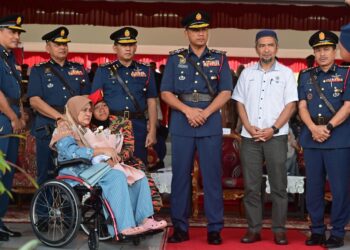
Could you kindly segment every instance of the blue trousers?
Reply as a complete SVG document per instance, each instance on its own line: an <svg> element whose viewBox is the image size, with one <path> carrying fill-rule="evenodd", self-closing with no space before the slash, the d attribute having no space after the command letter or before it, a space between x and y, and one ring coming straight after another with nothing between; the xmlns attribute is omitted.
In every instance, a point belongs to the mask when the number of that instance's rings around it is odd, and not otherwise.
<svg viewBox="0 0 350 250"><path fill-rule="evenodd" d="M54 167L52 157L52 151L49 147L49 144L51 140L51 135L49 138L45 137L46 138L42 138L36 137L36 146L37 172L37 182L40 186L42 184L49 179L49 172L52 173L54 169Z"/></svg>
<svg viewBox="0 0 350 250"><path fill-rule="evenodd" d="M17 162L18 152L19 140L20 139L12 137L8 137L10 138L0 138L0 149L5 155L5 159L10 162L15 163ZM7 171L4 175L0 170L0 179L3 183L4 187L8 190L11 191L12 186L13 178L15 171L12 167L11 171ZM7 211L9 202L9 196L5 193L3 193L0 197L0 227L3 226L2 218L4 217Z"/></svg>
<svg viewBox="0 0 350 250"><path fill-rule="evenodd" d="M199 157L199 163L203 181L204 195L204 205L205 213L208 221L207 232L220 231L223 226L223 197L221 181L222 175L221 155L222 153L222 135L202 137L188 137L172 135L172 172L173 174L171 186L171 217L174 227L187 231L189 227L188 220L191 213L191 197L192 191L191 186L192 182L191 175L195 151L197 150Z"/></svg>
<svg viewBox="0 0 350 250"><path fill-rule="evenodd" d="M148 161L147 160L147 147L146 149L145 144L147 133L147 125L146 120L142 119L133 119L132 122L134 138L135 138L135 144L134 142L135 147L134 151L134 155L139 158L147 165Z"/></svg>
<svg viewBox="0 0 350 250"><path fill-rule="evenodd" d="M306 169L306 204L312 222L311 229L312 233L323 234L326 229L324 222L324 193L326 178L327 175L329 181L332 194L331 223L332 227L331 234L337 237L343 238L345 234L344 228L347 224L349 220L350 210L350 148L334 149L309 149L304 149L304 154Z"/></svg>

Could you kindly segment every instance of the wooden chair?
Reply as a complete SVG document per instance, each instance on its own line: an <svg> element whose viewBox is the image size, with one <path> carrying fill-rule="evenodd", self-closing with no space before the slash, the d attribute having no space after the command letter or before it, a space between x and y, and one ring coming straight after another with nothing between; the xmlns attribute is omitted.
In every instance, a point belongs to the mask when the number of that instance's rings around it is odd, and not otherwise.
<svg viewBox="0 0 350 250"><path fill-rule="evenodd" d="M239 135L235 134L231 134L229 135L224 135L223 138L222 150L223 150L222 158L223 174L222 181L223 193L223 197L224 201L231 201L238 200L240 207L239 209L241 217L244 212L242 199L244 195L244 191L242 171L240 163L239 152L239 144L241 139ZM199 168L199 161L196 155L194 162L194 166L192 180L192 197L193 217L196 218L198 217L199 209L199 197L204 195L201 176Z"/></svg>

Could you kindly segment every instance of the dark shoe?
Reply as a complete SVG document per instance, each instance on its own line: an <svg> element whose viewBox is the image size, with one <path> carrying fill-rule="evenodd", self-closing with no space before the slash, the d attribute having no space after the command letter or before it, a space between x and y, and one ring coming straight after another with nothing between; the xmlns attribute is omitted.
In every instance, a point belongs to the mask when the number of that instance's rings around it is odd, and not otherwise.
<svg viewBox="0 0 350 250"><path fill-rule="evenodd" d="M208 244L216 245L220 245L222 243L222 239L220 235L220 232L212 231L214 232L208 232L207 237Z"/></svg>
<svg viewBox="0 0 350 250"><path fill-rule="evenodd" d="M286 238L286 233L284 232L276 232L278 233L274 233L274 240L275 244L280 245L287 245L288 243L287 236Z"/></svg>
<svg viewBox="0 0 350 250"><path fill-rule="evenodd" d="M324 247L329 248L338 248L343 246L344 244L344 239L342 238L331 235L328 239L328 240L325 241L324 246Z"/></svg>
<svg viewBox="0 0 350 250"><path fill-rule="evenodd" d="M8 241L9 239L9 234L8 234L4 232L1 232L0 230L0 241Z"/></svg>
<svg viewBox="0 0 350 250"><path fill-rule="evenodd" d="M178 243L189 240L189 235L188 231L184 231L178 228L175 228L172 236L169 237L167 241L169 243Z"/></svg>
<svg viewBox="0 0 350 250"><path fill-rule="evenodd" d="M19 232L12 231L5 226L3 226L0 228L0 232L2 232L6 233L11 237L19 237L23 235Z"/></svg>
<svg viewBox="0 0 350 250"><path fill-rule="evenodd" d="M246 234L245 234L243 238L240 239L241 243L253 243L257 241L260 241L261 240L260 233L258 233L252 232L248 230Z"/></svg>
<svg viewBox="0 0 350 250"><path fill-rule="evenodd" d="M320 245L324 244L324 243L326 240L326 238L324 234L320 234L312 233L310 237L310 238L305 241L305 245L310 246Z"/></svg>

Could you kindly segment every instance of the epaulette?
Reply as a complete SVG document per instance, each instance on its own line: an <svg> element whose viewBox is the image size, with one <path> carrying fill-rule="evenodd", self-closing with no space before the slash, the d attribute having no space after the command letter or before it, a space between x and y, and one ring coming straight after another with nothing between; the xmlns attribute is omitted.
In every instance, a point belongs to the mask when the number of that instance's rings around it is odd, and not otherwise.
<svg viewBox="0 0 350 250"><path fill-rule="evenodd" d="M300 74L311 71L312 70L316 68L317 67L311 67L300 71Z"/></svg>
<svg viewBox="0 0 350 250"><path fill-rule="evenodd" d="M107 62L103 64L102 64L98 67L107 67L114 63L116 61L111 61L113 62Z"/></svg>
<svg viewBox="0 0 350 250"><path fill-rule="evenodd" d="M169 52L170 55L173 55L181 53L187 50L188 49L182 48L175 50Z"/></svg>
<svg viewBox="0 0 350 250"><path fill-rule="evenodd" d="M228 52L214 49L210 49L211 54L212 53L225 54Z"/></svg>
<svg viewBox="0 0 350 250"><path fill-rule="evenodd" d="M344 68L350 68L350 65L340 65L337 67Z"/></svg>
<svg viewBox="0 0 350 250"><path fill-rule="evenodd" d="M149 63L138 61L134 61L138 64L143 65L148 67L151 65Z"/></svg>
<svg viewBox="0 0 350 250"><path fill-rule="evenodd" d="M45 65L49 62L40 62L42 63L35 64L34 67L40 67Z"/></svg>

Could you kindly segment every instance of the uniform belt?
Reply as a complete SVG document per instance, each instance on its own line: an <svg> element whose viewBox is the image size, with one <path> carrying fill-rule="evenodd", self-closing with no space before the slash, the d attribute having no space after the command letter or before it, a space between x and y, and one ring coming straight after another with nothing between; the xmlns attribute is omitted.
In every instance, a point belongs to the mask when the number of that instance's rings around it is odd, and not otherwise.
<svg viewBox="0 0 350 250"><path fill-rule="evenodd" d="M64 106L59 106L51 105L51 107L60 113L63 114L65 110L64 111Z"/></svg>
<svg viewBox="0 0 350 250"><path fill-rule="evenodd" d="M327 125L332 118L333 117L329 117L319 116L317 117L313 117L311 118L313 122L317 125Z"/></svg>
<svg viewBox="0 0 350 250"><path fill-rule="evenodd" d="M11 107L11 105L20 106L20 99L18 99L6 97L8 103Z"/></svg>
<svg viewBox="0 0 350 250"><path fill-rule="evenodd" d="M131 112L127 110L123 111L112 111L111 109L110 114L117 116L120 116L125 118L126 119L144 119L146 118L144 113L136 112Z"/></svg>
<svg viewBox="0 0 350 250"><path fill-rule="evenodd" d="M209 102L213 100L213 97L208 94L202 93L193 93L189 94L182 94L178 95L179 99L179 100L183 101L192 102Z"/></svg>

